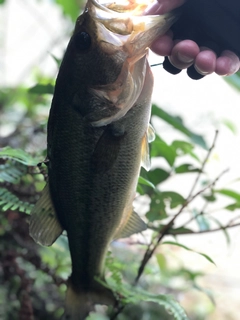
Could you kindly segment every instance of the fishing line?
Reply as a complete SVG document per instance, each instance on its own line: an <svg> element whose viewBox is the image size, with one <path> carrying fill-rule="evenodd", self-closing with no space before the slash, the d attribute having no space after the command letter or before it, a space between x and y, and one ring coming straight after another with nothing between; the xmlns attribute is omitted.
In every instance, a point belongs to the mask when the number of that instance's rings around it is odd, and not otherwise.
<svg viewBox="0 0 240 320"><path fill-rule="evenodd" d="M149 66L152 67L163 65L163 63L156 63L158 64L153 64Z"/></svg>

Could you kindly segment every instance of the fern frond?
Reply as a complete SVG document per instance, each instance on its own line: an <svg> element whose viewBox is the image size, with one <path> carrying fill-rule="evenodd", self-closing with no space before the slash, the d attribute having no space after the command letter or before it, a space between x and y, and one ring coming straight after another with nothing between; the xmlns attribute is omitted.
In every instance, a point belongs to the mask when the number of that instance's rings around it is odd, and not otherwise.
<svg viewBox="0 0 240 320"><path fill-rule="evenodd" d="M115 285L120 286L122 282L122 275L121 273L122 269L118 262L115 260L110 251L108 251L107 257L105 263L105 264L107 268L111 274L111 275L112 280L117 284Z"/></svg>
<svg viewBox="0 0 240 320"><path fill-rule="evenodd" d="M13 184L17 184L22 176L26 174L27 172L27 166L24 165L20 163L13 161L9 160L5 163L0 165L0 182L8 182Z"/></svg>
<svg viewBox="0 0 240 320"><path fill-rule="evenodd" d="M162 306L173 316L175 320L189 320L184 310L179 303L175 300L173 296L169 295L159 294L154 295L142 289L137 288L130 285L124 282L119 283L117 280L112 277L107 278L107 283L99 279L95 279L99 282L104 286L114 291L117 296L121 297L121 301L122 305L133 304L138 304L142 302L153 302L158 304Z"/></svg>
<svg viewBox="0 0 240 320"><path fill-rule="evenodd" d="M138 296L139 293L138 299L144 301L150 302L154 302L164 307L169 313L173 315L174 319L179 320L187 320L189 319L186 314L184 310L178 302L170 295L162 295L164 294L158 295L154 295L149 293L145 291L142 291L136 290Z"/></svg>
<svg viewBox="0 0 240 320"><path fill-rule="evenodd" d="M10 147L6 147L1 149L0 150L0 158L5 159L11 159L13 160L21 163L28 166L36 166L42 159L39 157L33 157L28 153L23 150L19 149L14 149Z"/></svg>
<svg viewBox="0 0 240 320"><path fill-rule="evenodd" d="M27 202L21 200L15 195L8 191L7 189L0 187L0 207L2 211L6 211L10 209L13 210L17 210L21 212L24 212L28 214L30 213L34 205Z"/></svg>

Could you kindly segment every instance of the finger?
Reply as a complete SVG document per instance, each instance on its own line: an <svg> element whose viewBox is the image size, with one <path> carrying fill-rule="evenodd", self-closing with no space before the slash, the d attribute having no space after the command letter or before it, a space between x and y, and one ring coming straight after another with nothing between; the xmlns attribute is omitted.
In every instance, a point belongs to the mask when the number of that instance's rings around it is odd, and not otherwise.
<svg viewBox="0 0 240 320"><path fill-rule="evenodd" d="M200 49L201 51L196 57L194 66L197 71L198 72L202 75L206 75L210 74L214 72L216 68L216 62L217 58L216 53L211 50L207 48L203 47Z"/></svg>
<svg viewBox="0 0 240 320"><path fill-rule="evenodd" d="M175 67L171 64L167 56L166 55L163 63L163 68L168 72L174 75L179 74L182 70Z"/></svg>
<svg viewBox="0 0 240 320"><path fill-rule="evenodd" d="M158 3L156 3L152 6L148 8L147 9L145 13L146 14L154 14L154 15L167 13L168 12L182 5L185 1L186 0L170 0L172 1L166 0L158 0Z"/></svg>
<svg viewBox="0 0 240 320"><path fill-rule="evenodd" d="M225 52L224 50L219 58L218 57L216 63L216 67L215 72L219 75L223 76L224 75L229 75L233 74L239 70L240 66L240 61L237 55L232 52L228 50L225 50Z"/></svg>
<svg viewBox="0 0 240 320"><path fill-rule="evenodd" d="M188 69L187 67L187 73L190 78L194 80L199 80L203 78L205 76L203 75L198 72L197 71L194 66L195 65L191 65Z"/></svg>
<svg viewBox="0 0 240 320"><path fill-rule="evenodd" d="M199 54L200 50L198 46L194 41L190 40L182 40L184 41L177 42L174 46L172 50L171 54L169 58L170 62L177 68L181 69L185 69L192 65L197 55Z"/></svg>
<svg viewBox="0 0 240 320"><path fill-rule="evenodd" d="M172 39L172 32L170 31L168 31L165 35L160 37L155 41L153 43L151 46L151 50L157 54L163 56L169 56L171 53L174 43Z"/></svg>

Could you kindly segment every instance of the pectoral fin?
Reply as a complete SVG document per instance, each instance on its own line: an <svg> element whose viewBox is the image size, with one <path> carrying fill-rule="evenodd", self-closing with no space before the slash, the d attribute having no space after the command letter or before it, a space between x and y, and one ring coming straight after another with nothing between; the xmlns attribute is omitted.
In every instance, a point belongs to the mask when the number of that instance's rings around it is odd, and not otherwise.
<svg viewBox="0 0 240 320"><path fill-rule="evenodd" d="M125 238L130 236L133 234L141 232L147 229L147 225L145 223L139 216L136 212L133 211L126 225L122 228L120 228L114 237L114 239Z"/></svg>
<svg viewBox="0 0 240 320"><path fill-rule="evenodd" d="M63 230L57 218L53 204L50 195L49 189L49 185L47 184L44 189L41 196L34 207L31 213L29 230L32 238L38 243L42 245L48 246L52 245L55 241L61 234Z"/></svg>
<svg viewBox="0 0 240 320"><path fill-rule="evenodd" d="M107 127L100 138L97 144L93 154L92 157L92 169L95 173L99 174L104 173L112 168L118 156L122 140L124 139L124 132L121 133L117 132L115 133L111 127Z"/></svg>
<svg viewBox="0 0 240 320"><path fill-rule="evenodd" d="M149 124L147 132L148 143L150 143L154 141L155 139L155 131L152 125L149 123Z"/></svg>
<svg viewBox="0 0 240 320"><path fill-rule="evenodd" d="M142 148L141 152L142 158L142 162L141 163L143 168L144 168L148 171L150 170L151 166L150 156L149 143L153 141L155 138L155 132L150 123L147 131L144 136L142 140Z"/></svg>
<svg viewBox="0 0 240 320"><path fill-rule="evenodd" d="M147 133L146 132L142 140L142 144L141 149L142 147L141 154L141 164L144 169L148 171L149 170L150 170L151 165L150 160L149 149Z"/></svg>

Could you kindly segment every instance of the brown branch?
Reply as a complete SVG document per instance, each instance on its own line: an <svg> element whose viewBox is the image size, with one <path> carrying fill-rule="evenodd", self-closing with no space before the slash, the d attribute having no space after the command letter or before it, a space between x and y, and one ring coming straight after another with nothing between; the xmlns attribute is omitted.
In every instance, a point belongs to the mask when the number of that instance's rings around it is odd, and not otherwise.
<svg viewBox="0 0 240 320"><path fill-rule="evenodd" d="M226 171L226 170L219 175L213 182L206 187L200 190L200 191L193 195L193 193L203 171L212 151L215 146L218 134L218 130L217 132L216 130L214 139L212 145L208 151L208 152L202 164L201 170L199 172L195 180L187 198L178 212L161 231L156 242L154 245L154 240L152 240L146 251L138 270L138 273L135 279L134 284L136 285L140 278L144 270L146 265L153 255L162 239L167 234L177 218L188 205L191 202L198 196L206 190L214 185Z"/></svg>
<svg viewBox="0 0 240 320"><path fill-rule="evenodd" d="M232 225L230 222L225 226L219 227L219 228L204 230L196 231L186 230L182 232L175 229L171 230L170 229L166 235L172 235L176 236L183 235L194 235L207 233L220 231L223 230L240 226L240 222ZM150 228L153 230L157 231L157 228Z"/></svg>
<svg viewBox="0 0 240 320"><path fill-rule="evenodd" d="M193 232L187 232L180 234L182 233L177 234L179 233L174 233L174 235L180 235L185 234L183 235L195 234L193 235L198 234L202 234L206 233L215 232L228 229L231 228L237 227L240 226L240 223L238 223L233 225L229 224L225 226L213 229L199 231ZM169 234L171 234L170 232Z"/></svg>
<svg viewBox="0 0 240 320"><path fill-rule="evenodd" d="M186 222L181 226L179 228L185 227L194 220L196 220L196 218L204 214L204 210L205 210L208 204L208 202L207 202L205 203L204 204L202 210L195 216L192 217Z"/></svg>
<svg viewBox="0 0 240 320"><path fill-rule="evenodd" d="M200 177L203 172L207 162L216 144L217 139L218 135L218 130L216 130L215 133L214 139L212 144L210 148L207 153L207 154L202 164L201 169L197 175L192 187L187 198L187 199L191 198L192 195L200 178Z"/></svg>
<svg viewBox="0 0 240 320"><path fill-rule="evenodd" d="M115 320L120 313L122 313L125 307L125 305L119 305L118 307L117 305L116 311L110 316L110 320Z"/></svg>

